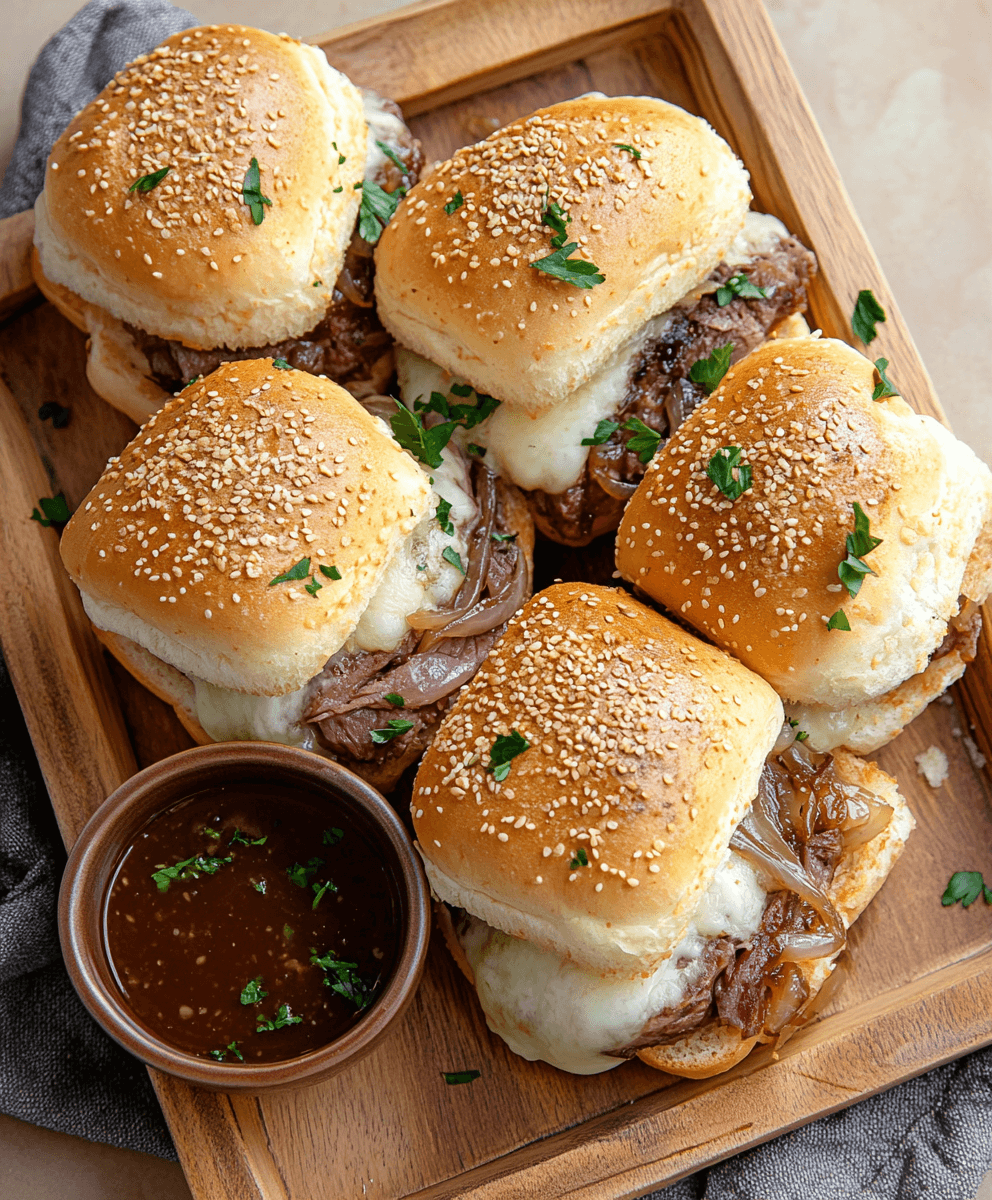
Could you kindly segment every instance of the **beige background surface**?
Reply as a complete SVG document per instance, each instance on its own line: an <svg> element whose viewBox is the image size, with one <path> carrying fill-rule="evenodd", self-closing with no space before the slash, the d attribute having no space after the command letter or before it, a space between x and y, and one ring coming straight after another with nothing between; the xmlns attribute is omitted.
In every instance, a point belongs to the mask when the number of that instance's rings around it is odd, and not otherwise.
<svg viewBox="0 0 992 1200"><path fill-rule="evenodd" d="M765 0L774 22L915 338L956 432L992 463L992 396L988 379L992 353L992 133L992 30L985 0ZM60 1200L69 1191L74 1200L189 1200L179 1168L144 1155L101 1147L0 1117L0 1195L6 1200ZM0 62L0 171L6 166L18 124L20 95L30 64L43 42L81 5L77 0L7 0L3 3L5 52ZM187 0L184 6L205 22L233 20L306 36L401 6L396 0ZM975 1200L992 1200L991 1172Z"/></svg>

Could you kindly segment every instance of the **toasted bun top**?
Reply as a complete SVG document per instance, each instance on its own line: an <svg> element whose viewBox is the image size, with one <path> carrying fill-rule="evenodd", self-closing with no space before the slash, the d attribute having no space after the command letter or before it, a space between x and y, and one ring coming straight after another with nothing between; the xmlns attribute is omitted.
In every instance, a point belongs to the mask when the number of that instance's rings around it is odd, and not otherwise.
<svg viewBox="0 0 992 1200"><path fill-rule="evenodd" d="M301 335L318 323L325 311L356 219L366 155L366 127L360 94L344 75L330 67L321 51L286 37L236 25L203 27L175 35L124 69L70 124L53 147L36 213L36 238L45 275L122 319L157 335L200 348L257 346ZM253 157L259 165L261 193L271 201L257 226L241 191ZM168 174L150 192L128 191L137 180L168 167Z"/></svg>
<svg viewBox="0 0 992 1200"><path fill-rule="evenodd" d="M388 431L340 386L300 371L274 369L271 359L228 363L169 402L107 468L62 534L62 561L95 612L130 614L137 622L105 621L104 626L146 643L136 630L148 625L165 637L146 647L214 685L273 696L297 688L314 676L351 633L398 546L428 510L431 494L427 476L388 435ZM299 580L270 582L308 557L310 570ZM160 653L166 638L183 645L183 663ZM337 568L340 581L321 573L321 566ZM314 596L304 591L311 578L321 585Z"/></svg>
<svg viewBox="0 0 992 1200"><path fill-rule="evenodd" d="M647 320L670 307L709 274L743 224L750 198L746 172L726 143L701 119L655 98L594 96L559 103L520 120L456 154L410 192L376 246L376 293L380 317L399 341L484 391L536 415L545 411L585 381ZM552 201L570 218L565 237L605 275L605 282L584 291L529 265L552 254L552 229L542 223L542 214Z"/></svg>
<svg viewBox="0 0 992 1200"><path fill-rule="evenodd" d="M946 633L948 619L956 612L966 570L980 532L992 519L992 472L934 419L915 414L901 397L873 401L874 364L840 341L808 337L776 340L758 348L729 370L718 390L675 433L654 460L626 510L617 541L617 563L622 575L757 671L790 701L839 707L880 695L921 670ZM863 558L871 570L854 599L842 585L837 570L847 555L846 538L855 531L854 503L860 504L881 544ZM705 472L714 453L736 445L753 474L753 486L734 501L725 498ZM852 631L826 628L829 617L842 608Z"/></svg>
<svg viewBox="0 0 992 1200"><path fill-rule="evenodd" d="M783 723L782 706L770 687L724 653L706 645L621 591L575 583L555 585L534 597L519 614L445 719L421 766L413 794L414 826L433 887L441 898L510 933L602 969L637 969L666 955L683 931L726 852L731 835L756 794L760 771ZM529 743L500 783L487 768L497 738L516 732ZM583 850L589 866L574 865Z"/></svg>

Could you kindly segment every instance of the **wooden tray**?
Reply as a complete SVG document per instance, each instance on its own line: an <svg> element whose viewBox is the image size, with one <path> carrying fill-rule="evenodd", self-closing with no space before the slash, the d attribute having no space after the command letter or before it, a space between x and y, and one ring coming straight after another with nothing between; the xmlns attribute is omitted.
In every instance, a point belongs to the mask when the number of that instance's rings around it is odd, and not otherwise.
<svg viewBox="0 0 992 1200"><path fill-rule="evenodd" d="M153 1072L153 1081L197 1200L340 1200L344 1197L499 1200L529 1197L630 1198L992 1041L992 936L983 910L941 909L940 894L954 869L992 870L992 793L963 752L956 708L937 703L877 759L900 780L920 823L906 854L854 933L846 983L822 1015L776 1054L766 1047L726 1075L703 1082L676 1081L635 1061L605 1075L581 1079L517 1059L487 1031L473 996L435 944L423 987L402 1026L385 1046L344 1075L308 1091L262 1099L209 1094ZM750 171L757 205L780 216L817 254L821 268L811 293L813 321L831 335L849 338L848 316L859 287L871 287L890 315L872 349L890 358L893 375L917 409L941 416L937 399L769 22L757 0L448 0L428 3L318 39L334 65L401 102L431 157L481 136L484 118L502 122L553 101L590 90L659 95L706 116L742 156ZM103 658L58 559L56 534L27 519L41 496L63 489L73 507L135 429L85 385L83 338L34 294L26 264L32 216L23 214L0 225L0 477L4 482L0 548L6 576L0 635L65 840L71 843L90 812L138 767L190 744L171 711ZM959 698L980 731L992 729L992 654L987 635ZM913 756L935 743L950 755L950 780L935 793L918 777ZM47 399L72 404L72 424L60 432L39 421L36 409ZM537 563L579 577L588 564L583 552L560 555ZM447 1087L441 1071L477 1067L483 1076L470 1086Z"/></svg>

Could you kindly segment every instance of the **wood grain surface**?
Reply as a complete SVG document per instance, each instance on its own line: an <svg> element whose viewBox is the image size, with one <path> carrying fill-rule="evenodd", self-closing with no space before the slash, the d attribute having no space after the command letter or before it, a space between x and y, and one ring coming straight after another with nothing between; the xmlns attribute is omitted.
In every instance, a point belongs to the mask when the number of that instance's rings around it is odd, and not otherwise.
<svg viewBox="0 0 992 1200"><path fill-rule="evenodd" d="M957 868L992 872L991 795L961 745L967 722L952 704L938 703L876 758L902 784L920 827L880 896L853 930L843 985L817 1019L775 1054L768 1047L714 1081L676 1081L635 1061L598 1077L578 1078L515 1057L487 1029L469 989L439 944L432 945L424 984L393 1038L347 1073L313 1089L263 1098L231 1098L197 1091L161 1075L153 1080L197 1200L340 1200L344 1197L516 1199L538 1195L585 1200L632 1197L991 1041L992 942L985 913L939 906L946 879ZM320 40L335 66L402 102L429 157L443 157L498 123L585 90L659 95L707 117L745 159L759 206L777 214L816 250L821 269L810 296L814 321L829 334L851 338L847 320L858 289L870 286L890 314L870 351L890 358L893 377L916 408L939 416L940 406L767 18L756 0L546 0L442 0L355 26ZM84 380L84 339L47 304L35 304L25 269L30 213L0 223L0 314L13 314L0 329L0 467L4 484L0 542L9 573L0 634L63 833L69 843L104 796L137 768L190 744L171 710L113 663L108 669L57 557L57 534L28 519L40 496L63 490L73 507L135 427L94 395ZM610 546L605 542L581 552L544 548L536 564L538 578L584 578L609 569ZM992 729L992 651L987 638L965 697L971 720ZM949 753L950 778L937 792L917 775L915 756L934 743ZM71 424L58 431L37 416L46 399L71 407ZM468 1068L483 1071L471 1086L447 1087L440 1072Z"/></svg>

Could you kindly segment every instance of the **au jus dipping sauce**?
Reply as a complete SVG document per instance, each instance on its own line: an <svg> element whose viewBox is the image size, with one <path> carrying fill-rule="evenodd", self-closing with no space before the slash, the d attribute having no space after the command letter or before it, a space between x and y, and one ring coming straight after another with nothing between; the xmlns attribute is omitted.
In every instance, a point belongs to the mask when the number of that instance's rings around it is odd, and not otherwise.
<svg viewBox="0 0 992 1200"><path fill-rule="evenodd" d="M181 1051L236 1065L284 1061L328 1045L357 1022L385 987L398 953L398 911L385 865L349 815L329 801L289 787L238 785L200 790L149 821L122 856L113 877L105 908L105 942L117 983L133 1015L155 1035Z"/></svg>

